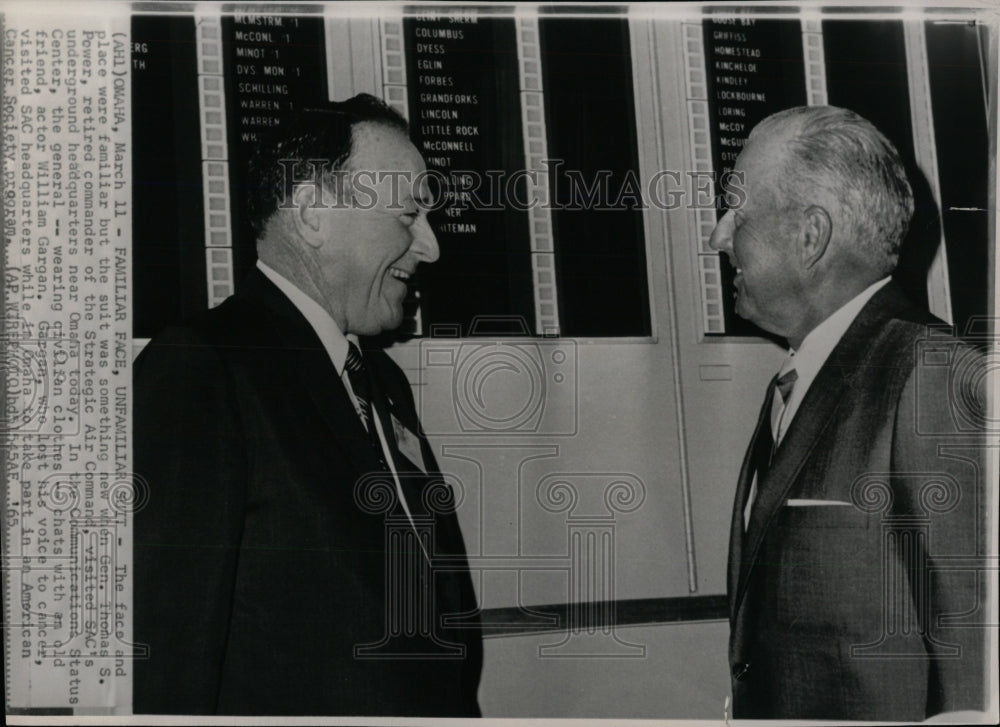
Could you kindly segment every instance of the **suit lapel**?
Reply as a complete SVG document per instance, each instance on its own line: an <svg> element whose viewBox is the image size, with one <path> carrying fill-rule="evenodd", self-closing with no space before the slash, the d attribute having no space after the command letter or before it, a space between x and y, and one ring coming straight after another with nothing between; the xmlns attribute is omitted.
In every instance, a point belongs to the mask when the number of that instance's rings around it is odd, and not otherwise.
<svg viewBox="0 0 1000 727"><path fill-rule="evenodd" d="M401 471L420 472L421 468L415 464L401 451L393 424L397 422L417 437L420 430L416 414L412 407L406 405L409 400L409 392L404 392L393 386L394 378L383 368L387 365L392 365L385 353L378 349L373 349L369 354L366 350L366 357L369 362L376 394L382 403L382 419L388 442L397 460L397 468Z"/></svg>
<svg viewBox="0 0 1000 727"><path fill-rule="evenodd" d="M403 427L410 427L410 418L398 403L403 400L399 392L388 393L390 378L383 374L379 354L366 354L371 374L372 393L389 448L409 510L416 518L429 515L421 499L421 494L426 482L426 477L415 464L410 461L400 449L393 421L394 417Z"/></svg>
<svg viewBox="0 0 1000 727"><path fill-rule="evenodd" d="M436 464L430 456L423 456L425 471L412 462L399 448L395 432L386 430L408 506L415 515L426 516L432 515L423 499L423 489L437 481L447 486L447 481L439 475ZM426 444L420 427L417 414L410 402L410 393L393 385L399 379L388 374L383 367L388 363L385 354L376 353L368 357L375 384L388 405L385 411L389 413L383 420L394 417L415 436L421 448ZM451 493L450 512L435 514L435 552L448 555L465 554L465 547L454 506L455 493ZM440 507L442 501L435 498L436 507Z"/></svg>
<svg viewBox="0 0 1000 727"><path fill-rule="evenodd" d="M823 439L822 434L834 421L837 409L845 399L846 388L855 384L864 357L888 320L902 311L913 308L893 281L877 292L865 306L837 344L815 378L800 405L765 476L758 479L757 496L743 542L737 581L736 598L731 600L731 616L736 617L746 591L751 571L756 564L763 539L777 516L809 455ZM732 586L733 570L731 562L729 577Z"/></svg>
<svg viewBox="0 0 1000 727"><path fill-rule="evenodd" d="M736 601L734 607L738 609L744 595L750 571L756 563L764 536L785 501L799 471L810 453L820 439L821 432L833 421L833 416L842 399L843 379L839 370L825 366L813 382L805 398L800 405L799 412L808 412L804 417L796 415L773 459L770 467L762 477L758 477L756 499L752 507L745 540Z"/></svg>
<svg viewBox="0 0 1000 727"><path fill-rule="evenodd" d="M727 588L729 599L731 619L735 614L735 606L738 581L741 569L743 543L744 539L744 512L755 474L754 453L758 446L764 426L770 426L769 415L773 394L777 379L776 374L768 385L755 429L741 467L732 515L729 546Z"/></svg>
<svg viewBox="0 0 1000 727"><path fill-rule="evenodd" d="M368 436L346 390L317 334L291 301L256 268L244 282L238 295L257 307L279 343L280 353L278 357L291 386L301 388L303 401L311 400L330 429L332 442L339 447L360 473L378 471L380 466L369 444Z"/></svg>

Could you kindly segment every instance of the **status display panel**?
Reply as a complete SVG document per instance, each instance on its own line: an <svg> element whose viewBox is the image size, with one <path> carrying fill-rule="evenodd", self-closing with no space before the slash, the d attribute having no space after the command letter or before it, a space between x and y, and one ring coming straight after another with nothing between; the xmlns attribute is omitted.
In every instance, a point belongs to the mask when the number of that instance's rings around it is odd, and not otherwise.
<svg viewBox="0 0 1000 727"><path fill-rule="evenodd" d="M161 329L207 308L205 277L202 176L199 144L190 142L199 138L199 117L194 18L179 16L138 15L131 18L132 112L141 122L133 126L133 223L134 337L150 337Z"/></svg>
<svg viewBox="0 0 1000 727"><path fill-rule="evenodd" d="M752 18L713 18L703 21L704 42L710 127L712 131L712 159L717 185L727 178L751 131L763 118L783 109L807 104L801 23L796 20L772 20ZM735 271L725 254L719 254L719 269L724 293L721 298L726 336L765 336L764 331L735 313L733 296ZM723 199L721 186L717 186L717 199ZM719 218L727 210L718 209Z"/></svg>
<svg viewBox="0 0 1000 727"><path fill-rule="evenodd" d="M224 15L221 22L223 57L225 66L226 108L233 229L233 257L237 280L256 262L255 238L243 209L246 185L254 183L246 174L246 165L253 147L267 131L280 124L282 115L298 110L324 107L328 103L325 69L325 50L322 18L269 15Z"/></svg>
<svg viewBox="0 0 1000 727"><path fill-rule="evenodd" d="M516 203L525 197L525 179L519 174L525 159L522 132L516 30L513 18L486 18L474 14L452 15L416 14L403 20L411 137L431 170L431 186L441 203L429 217L442 253L437 263L420 269L419 294L424 333L446 330L449 335L534 335L534 312L527 208ZM489 330L477 330L488 316Z"/></svg>

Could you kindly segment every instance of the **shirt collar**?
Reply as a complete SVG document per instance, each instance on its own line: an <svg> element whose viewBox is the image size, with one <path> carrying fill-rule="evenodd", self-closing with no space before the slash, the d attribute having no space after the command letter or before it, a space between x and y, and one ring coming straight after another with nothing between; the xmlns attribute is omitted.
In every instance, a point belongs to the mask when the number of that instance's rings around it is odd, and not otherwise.
<svg viewBox="0 0 1000 727"><path fill-rule="evenodd" d="M357 343L357 338L351 334L345 336L329 313L293 283L259 259L256 264L258 269L285 295L307 320L318 336L336 369L339 376L343 376L349 341Z"/></svg>
<svg viewBox="0 0 1000 727"><path fill-rule="evenodd" d="M805 338L797 351L789 347L788 355L782 365L780 373L784 373L794 365L799 381L811 382L861 310L875 294L890 281L891 277L887 276L873 284L846 303L812 330Z"/></svg>

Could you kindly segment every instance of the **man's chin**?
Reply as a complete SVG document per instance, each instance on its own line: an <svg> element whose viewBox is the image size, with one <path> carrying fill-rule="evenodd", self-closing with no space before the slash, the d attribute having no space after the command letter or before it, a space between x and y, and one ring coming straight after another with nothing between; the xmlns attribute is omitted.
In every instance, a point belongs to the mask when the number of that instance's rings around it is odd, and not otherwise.
<svg viewBox="0 0 1000 727"><path fill-rule="evenodd" d="M378 333L384 333L393 331L397 329L402 325L404 317L402 306L393 306L383 314L378 322L376 334L369 334L374 336Z"/></svg>
<svg viewBox="0 0 1000 727"><path fill-rule="evenodd" d="M743 296L739 293L737 293L734 303L734 312L741 318L750 322L753 322L751 316L753 311L747 311L744 303L743 302Z"/></svg>
<svg viewBox="0 0 1000 727"><path fill-rule="evenodd" d="M762 323L759 317L753 309L745 305L741 305L741 297L738 297L733 308L737 316L746 321L766 331L771 332L767 325Z"/></svg>

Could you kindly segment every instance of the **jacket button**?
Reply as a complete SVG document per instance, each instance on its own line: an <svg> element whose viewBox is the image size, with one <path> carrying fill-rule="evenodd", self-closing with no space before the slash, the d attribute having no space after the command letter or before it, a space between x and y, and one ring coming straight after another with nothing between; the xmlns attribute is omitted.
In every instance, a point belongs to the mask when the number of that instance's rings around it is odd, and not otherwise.
<svg viewBox="0 0 1000 727"><path fill-rule="evenodd" d="M732 666L732 676L735 681L744 681L748 676L748 672L750 668L750 663L738 663Z"/></svg>

